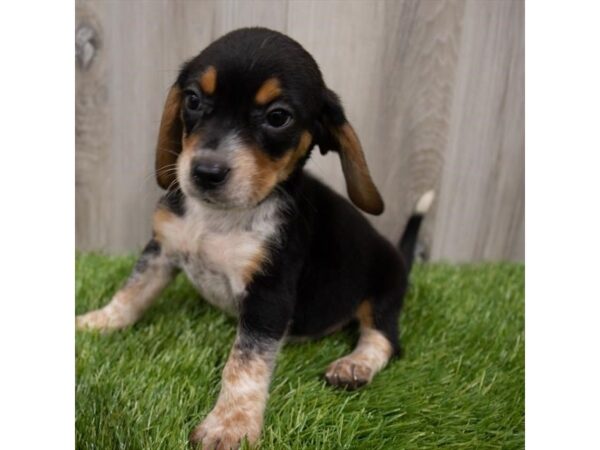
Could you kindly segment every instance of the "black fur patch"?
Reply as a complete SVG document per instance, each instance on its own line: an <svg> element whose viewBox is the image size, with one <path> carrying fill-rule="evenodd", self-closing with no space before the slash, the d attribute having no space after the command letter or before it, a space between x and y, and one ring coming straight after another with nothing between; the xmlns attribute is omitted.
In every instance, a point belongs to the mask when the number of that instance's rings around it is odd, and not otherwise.
<svg viewBox="0 0 600 450"><path fill-rule="evenodd" d="M134 271L138 273L142 273L146 271L149 261L160 255L161 250L161 246L159 242L152 238L147 244L141 254L135 266Z"/></svg>
<svg viewBox="0 0 600 450"><path fill-rule="evenodd" d="M160 199L159 204L165 206L168 210L172 212L176 215L180 217L185 216L185 201L184 196L180 188L177 187L171 190L170 190Z"/></svg>

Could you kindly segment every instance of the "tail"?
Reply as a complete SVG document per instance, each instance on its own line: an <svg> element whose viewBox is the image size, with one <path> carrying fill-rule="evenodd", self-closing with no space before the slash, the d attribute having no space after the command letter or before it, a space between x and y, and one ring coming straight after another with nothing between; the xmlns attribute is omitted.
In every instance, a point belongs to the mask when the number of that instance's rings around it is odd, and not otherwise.
<svg viewBox="0 0 600 450"><path fill-rule="evenodd" d="M413 264L415 253L415 249L420 226L424 216L430 208L435 198L435 190L430 190L422 195L417 202L414 210L407 224L398 246L401 254L406 264L407 272L409 274Z"/></svg>

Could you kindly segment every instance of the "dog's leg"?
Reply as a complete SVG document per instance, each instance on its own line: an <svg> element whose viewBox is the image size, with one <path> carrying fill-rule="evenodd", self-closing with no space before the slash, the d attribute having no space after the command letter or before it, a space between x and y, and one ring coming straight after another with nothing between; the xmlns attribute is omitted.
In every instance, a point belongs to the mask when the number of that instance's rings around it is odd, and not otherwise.
<svg viewBox="0 0 600 450"><path fill-rule="evenodd" d="M331 385L352 390L369 383L377 372L383 369L398 347L396 334L397 330L397 312L385 318L388 326L377 326L374 320L371 301L365 301L359 307L356 315L360 325L360 335L358 343L353 352L333 362L328 368L325 375L326 381ZM391 343L389 336L396 341ZM384 329L391 328L391 330Z"/></svg>
<svg viewBox="0 0 600 450"><path fill-rule="evenodd" d="M120 329L131 325L137 321L152 302L173 277L174 269L167 257L163 255L160 244L153 239L147 245L141 255L131 275L123 287L118 291L107 305L100 309L76 317L76 325L78 329L90 329L107 330Z"/></svg>
<svg viewBox="0 0 600 450"><path fill-rule="evenodd" d="M191 444L198 444L205 449L237 449L245 437L251 445L258 440L262 428L264 412L268 397L269 386L275 363L275 359L290 322L295 301L295 293L293 289L297 280L298 268L292 265L281 265L271 269L270 274L258 275L247 289L248 294L241 302L237 337L223 371L221 390L215 406L205 419L189 435Z"/></svg>
<svg viewBox="0 0 600 450"><path fill-rule="evenodd" d="M217 449L236 449L245 437L252 444L259 438L262 427L264 411L268 397L269 386L275 359L280 344L278 340L266 338L257 338L249 335L240 327L235 343L223 371L221 390L215 406L205 419L190 433L190 440L192 444L202 444L202 448Z"/></svg>

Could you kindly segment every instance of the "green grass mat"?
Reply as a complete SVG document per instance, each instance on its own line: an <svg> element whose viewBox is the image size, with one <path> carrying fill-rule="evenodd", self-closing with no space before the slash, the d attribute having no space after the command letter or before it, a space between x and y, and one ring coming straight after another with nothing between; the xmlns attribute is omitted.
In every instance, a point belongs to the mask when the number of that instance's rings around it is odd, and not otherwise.
<svg viewBox="0 0 600 450"><path fill-rule="evenodd" d="M357 334L350 329L315 342L286 345L279 356L271 390L260 449L515 449L524 447L524 266L515 264L458 265L416 265L400 326L405 357L395 360L364 389L350 393L325 386L322 375L329 362L351 351ZM218 393L220 376L235 334L235 322L202 301L181 274L137 325L127 330L108 334L78 332L76 338L76 449L187 449L187 434L211 409ZM104 304L126 278L134 262L133 258L112 258L91 254L80 254L76 266L76 311L81 313Z"/></svg>

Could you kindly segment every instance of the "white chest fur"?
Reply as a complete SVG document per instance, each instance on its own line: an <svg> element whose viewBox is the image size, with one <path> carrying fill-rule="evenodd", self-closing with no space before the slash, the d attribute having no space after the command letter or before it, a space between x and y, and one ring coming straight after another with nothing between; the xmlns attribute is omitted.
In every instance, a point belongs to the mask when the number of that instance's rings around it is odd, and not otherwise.
<svg viewBox="0 0 600 450"><path fill-rule="evenodd" d="M256 271L265 260L269 243L276 240L279 224L280 205L278 199L272 199L251 210L219 210L210 208L192 200L186 200L186 214L182 217L164 213L155 217L155 229L166 252L172 255L199 291L205 300L231 314L237 314L239 301L245 294L247 285Z"/></svg>

